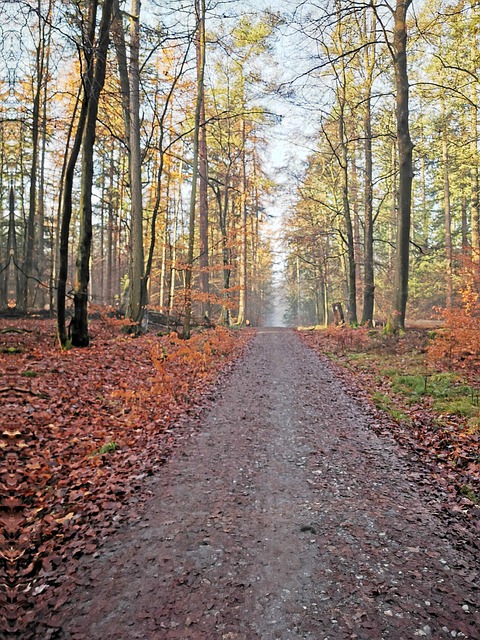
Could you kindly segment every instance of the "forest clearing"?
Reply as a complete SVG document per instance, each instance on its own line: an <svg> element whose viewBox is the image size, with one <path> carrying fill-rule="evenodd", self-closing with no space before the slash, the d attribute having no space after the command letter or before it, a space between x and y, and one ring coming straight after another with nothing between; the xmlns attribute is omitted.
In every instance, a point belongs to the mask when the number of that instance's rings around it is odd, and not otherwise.
<svg viewBox="0 0 480 640"><path fill-rule="evenodd" d="M298 334L314 349L308 352L291 330L206 330L186 342L174 335L126 337L117 326L94 321L92 346L87 350L58 351L52 321L15 321L15 332L3 332L11 323L2 322L2 357L7 376L1 391L8 421L1 439L8 464L2 479L13 498L1 531L9 547L4 578L11 587L2 593L7 637L33 638L294 638L345 637L370 638L427 636L475 638L478 622L478 540L480 485L478 386L472 402L477 420L438 409L425 389L403 400L381 369L400 357L405 370L395 369L405 383L406 368L417 366L427 335L416 330L402 338L371 336L339 338L348 328Z"/></svg>

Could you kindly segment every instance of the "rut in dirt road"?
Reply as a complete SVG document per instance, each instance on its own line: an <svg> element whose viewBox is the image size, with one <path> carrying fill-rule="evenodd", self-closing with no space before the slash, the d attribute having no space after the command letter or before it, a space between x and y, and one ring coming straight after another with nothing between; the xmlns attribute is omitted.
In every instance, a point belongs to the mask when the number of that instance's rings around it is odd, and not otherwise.
<svg viewBox="0 0 480 640"><path fill-rule="evenodd" d="M79 588L56 622L63 630L59 637L73 639L142 640L228 640L351 639L479 638L480 631L476 582L478 575L473 546L449 533L413 480L411 462L392 441L379 438L369 428L360 408L345 394L326 363L301 343L293 331L259 331L243 360L236 366L219 398L159 475L142 521L117 533L96 558L86 559L79 575Z"/></svg>

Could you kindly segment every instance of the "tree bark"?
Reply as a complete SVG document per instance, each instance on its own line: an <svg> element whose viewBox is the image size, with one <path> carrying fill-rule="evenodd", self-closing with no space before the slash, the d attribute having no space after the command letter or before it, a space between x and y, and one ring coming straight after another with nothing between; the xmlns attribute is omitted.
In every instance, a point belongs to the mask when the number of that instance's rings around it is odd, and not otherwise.
<svg viewBox="0 0 480 640"><path fill-rule="evenodd" d="M43 19L41 13L40 0L37 4L39 39L36 49L36 72L34 82L34 92L32 108L32 138L30 176L29 197L29 207L24 242L24 256L22 272L22 296L18 306L22 311L26 312L31 304L33 287L30 280L33 275L35 231L35 225L37 213L37 183L39 148L39 138L42 88L43 84L45 47Z"/></svg>
<svg viewBox="0 0 480 640"><path fill-rule="evenodd" d="M366 75L365 98L363 121L364 135L365 139L364 146L364 161L365 167L364 190L364 287L362 321L362 325L372 326L373 322L375 282L374 272L373 229L374 225L373 212L373 165L372 142L372 115L371 110L373 75L375 60L375 44L364 49L364 60ZM364 28L364 35L365 41L374 41L376 22L374 13L372 13L372 23L367 28L367 19L365 15Z"/></svg>
<svg viewBox="0 0 480 640"><path fill-rule="evenodd" d="M413 146L410 135L409 126L409 86L407 64L407 32L406 15L412 0L397 0L394 15L394 39L393 44L396 97L396 119L399 172L398 195L398 213L393 301L391 319L393 332L404 330L408 295L409 273L409 252L411 217L411 199L413 174L412 159Z"/></svg>
<svg viewBox="0 0 480 640"><path fill-rule="evenodd" d="M202 294L202 316L210 319L211 311L209 297L209 253L208 230L208 168L207 137L205 111L205 92L203 89L201 93L200 114L199 145L199 244L200 290ZM206 56L205 27L205 13L204 0L202 0L201 15L196 41L197 82L203 81Z"/></svg>
<svg viewBox="0 0 480 640"><path fill-rule="evenodd" d="M130 20L130 61L129 68L130 128L129 149L130 153L129 160L130 189L131 193L131 215L129 284L130 290L127 311L127 317L136 324L136 332L140 331L140 327L144 312L147 292L144 270L143 219L141 160L140 133L140 69L139 60L140 38L140 14L141 4L140 0L132 0Z"/></svg>
<svg viewBox="0 0 480 640"><path fill-rule="evenodd" d="M94 0L89 6L89 20L88 31L84 36L83 52L85 59L86 70L82 80L81 97L81 107L71 152L65 167L61 218L58 248L57 314L57 329L58 337L61 347L65 348L69 342L66 327L66 285L68 276L70 225L72 214L72 208L74 173L81 147L87 116L90 98L87 86L91 85L93 77L93 43L95 35L96 19L98 0ZM76 108L70 125L72 131L76 112ZM68 138L70 141L70 131Z"/></svg>
<svg viewBox="0 0 480 640"><path fill-rule="evenodd" d="M201 120L201 110L203 101L204 87L204 68L205 64L204 55L205 54L204 47L200 47L200 52L201 56L197 66L199 73L197 79L197 91L194 124L193 158L192 165L192 185L190 199L189 222L189 235L187 261L185 276L185 315L183 331L183 337L189 340L191 332L192 300L192 283L194 256L195 224L196 202L197 185L199 169L199 136ZM197 30L203 32L205 16L205 0L195 0L195 8L197 19Z"/></svg>
<svg viewBox="0 0 480 640"><path fill-rule="evenodd" d="M448 145L447 140L446 121L444 118L444 127L442 139L442 151L444 179L444 214L445 236L446 264L446 308L451 310L453 298L453 274L452 270L453 266L452 237L451 211L450 194L449 165Z"/></svg>
<svg viewBox="0 0 480 640"><path fill-rule="evenodd" d="M85 85L89 98L86 119L82 142L82 160L80 206L80 227L76 266L76 280L74 288L74 314L71 325L71 334L72 346L81 347L88 346L90 340L88 330L88 285L90 277L90 260L92 237L92 195L94 168L93 158L99 98L105 81L106 65L113 0L105 0L99 30L99 35L96 49L95 66L91 85Z"/></svg>
<svg viewBox="0 0 480 640"><path fill-rule="evenodd" d="M346 270L347 274L348 304L347 315L349 324L353 326L357 325L356 290L356 273L355 250L354 236L350 204L349 187L349 179L348 175L349 167L348 151L345 137L344 108L345 104L343 103L340 110L339 125L339 133L341 146L342 196L343 211L346 227L347 261Z"/></svg>
<svg viewBox="0 0 480 640"><path fill-rule="evenodd" d="M239 296L239 305L237 323L243 325L247 319L247 309L248 293L247 288L248 284L247 269L248 248L247 199L247 193L248 183L247 179L246 144L246 130L245 121L242 119L242 177L241 208L241 226L240 230L241 236L240 259L240 275L239 283L240 287Z"/></svg>
<svg viewBox="0 0 480 640"><path fill-rule="evenodd" d="M365 172L364 195L364 295L363 304L362 325L372 325L373 321L375 284L374 279L373 228L373 172L372 149L371 106L370 86L369 91L365 104L364 124L365 144Z"/></svg>

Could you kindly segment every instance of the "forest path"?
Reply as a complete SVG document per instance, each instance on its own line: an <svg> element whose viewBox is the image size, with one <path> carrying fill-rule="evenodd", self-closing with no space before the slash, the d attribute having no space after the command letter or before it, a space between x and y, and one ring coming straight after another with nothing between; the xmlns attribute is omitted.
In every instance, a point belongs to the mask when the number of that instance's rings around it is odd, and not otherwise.
<svg viewBox="0 0 480 640"><path fill-rule="evenodd" d="M478 567L467 539L458 539L435 513L435 501L420 489L421 473L393 441L375 436L360 408L344 391L328 366L291 331L260 330L242 361L238 363L213 407L203 417L201 426L186 439L152 485L153 496L141 521L118 532L94 557L86 558L78 575L78 588L61 613L61 638L116 640L233 640L346 639L480 638L477 589Z"/></svg>

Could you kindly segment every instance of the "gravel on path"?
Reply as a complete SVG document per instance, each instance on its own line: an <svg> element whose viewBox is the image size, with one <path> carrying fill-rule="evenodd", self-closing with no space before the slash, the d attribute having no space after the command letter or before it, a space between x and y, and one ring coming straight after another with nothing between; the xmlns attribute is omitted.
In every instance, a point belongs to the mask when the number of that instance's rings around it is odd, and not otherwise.
<svg viewBox="0 0 480 640"><path fill-rule="evenodd" d="M448 530L408 458L392 440L374 434L360 406L346 394L329 367L290 330L259 330L243 360L236 366L212 408L208 410L155 480L152 499L139 522L118 532L96 555L84 559L74 596L59 614L60 637L71 640L230 640L351 639L480 638L480 622L478 594L479 567L472 541Z"/></svg>

